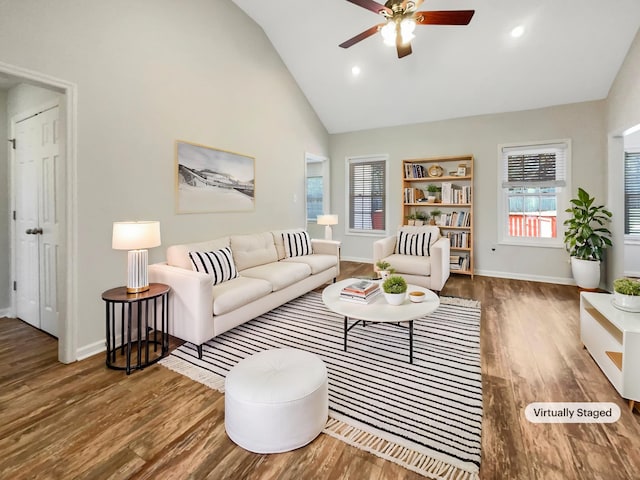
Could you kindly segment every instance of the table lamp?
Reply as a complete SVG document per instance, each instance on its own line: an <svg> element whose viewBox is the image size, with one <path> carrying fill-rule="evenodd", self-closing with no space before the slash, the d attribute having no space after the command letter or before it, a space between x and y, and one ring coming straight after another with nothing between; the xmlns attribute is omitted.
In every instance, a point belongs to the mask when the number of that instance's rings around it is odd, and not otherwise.
<svg viewBox="0 0 640 480"><path fill-rule="evenodd" d="M148 248L156 247L161 244L159 221L140 221L138 222L113 222L112 248L120 250L128 250L128 266L127 293L137 293L149 290L148 273Z"/></svg>
<svg viewBox="0 0 640 480"><path fill-rule="evenodd" d="M324 215L317 215L317 224L321 225L325 225L325 240L332 240L332 225L338 224L338 215L332 214L328 214Z"/></svg>

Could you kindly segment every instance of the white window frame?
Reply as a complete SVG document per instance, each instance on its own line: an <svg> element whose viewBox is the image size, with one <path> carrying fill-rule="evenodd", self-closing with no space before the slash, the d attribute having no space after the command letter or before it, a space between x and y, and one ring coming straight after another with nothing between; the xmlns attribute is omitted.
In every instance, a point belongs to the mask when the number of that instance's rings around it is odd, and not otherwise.
<svg viewBox="0 0 640 480"><path fill-rule="evenodd" d="M311 153L305 153L305 211L305 217L307 217L308 210L307 201L307 180L309 177L310 164L316 165L320 164L321 175L323 179L323 197L322 201L323 207L323 214L327 214L331 213L330 204L330 163L329 158ZM307 218L307 223L317 223L317 217L315 218Z"/></svg>
<svg viewBox="0 0 640 480"><path fill-rule="evenodd" d="M633 244L637 245L640 244L640 234L631 234L626 232L627 224L626 196L627 195L626 186L626 153L633 153L635 154L640 153L640 147L629 147L624 149L624 159L623 172L625 176L623 186L624 191L623 192L624 224L624 228L623 226L625 232L624 236L625 244Z"/></svg>
<svg viewBox="0 0 640 480"><path fill-rule="evenodd" d="M352 156L346 157L345 162L345 224L345 235L360 236L376 236L387 235L389 220L389 156L386 154L373 154L375 155ZM351 183L350 174L350 165L353 163L365 163L375 161L384 161L385 167L385 187L384 218L385 230L367 230L350 228L350 213L351 208L350 199L350 187Z"/></svg>
<svg viewBox="0 0 640 480"><path fill-rule="evenodd" d="M498 144L498 180L497 184L498 212L498 244L552 248L564 248L564 233L563 223L570 216L564 211L570 206L571 192L571 162L572 152L571 139L557 139L553 140L521 142L502 144ZM556 205L557 209L556 226L556 238L518 237L509 236L509 212L508 187L503 187L504 158L503 153L505 149L513 149L534 150L552 147L557 145L562 145L566 146L565 155L565 184L556 188Z"/></svg>

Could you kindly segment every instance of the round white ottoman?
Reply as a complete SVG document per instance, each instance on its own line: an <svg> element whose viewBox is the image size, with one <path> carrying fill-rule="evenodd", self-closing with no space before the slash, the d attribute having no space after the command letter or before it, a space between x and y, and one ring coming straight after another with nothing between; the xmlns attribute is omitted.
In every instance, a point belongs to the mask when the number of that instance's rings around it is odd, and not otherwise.
<svg viewBox="0 0 640 480"><path fill-rule="evenodd" d="M328 415L328 387L326 365L317 355L297 349L274 349L257 353L242 360L230 370L225 381L225 429L232 441L247 450L257 453L273 453L289 451L306 445L319 435L326 423Z"/></svg>

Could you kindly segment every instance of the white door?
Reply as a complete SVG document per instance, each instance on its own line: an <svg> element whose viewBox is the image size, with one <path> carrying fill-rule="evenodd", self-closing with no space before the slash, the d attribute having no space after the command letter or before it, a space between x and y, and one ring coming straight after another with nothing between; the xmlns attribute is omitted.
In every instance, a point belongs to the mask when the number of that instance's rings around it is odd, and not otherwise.
<svg viewBox="0 0 640 480"><path fill-rule="evenodd" d="M59 155L58 106L16 123L15 134L16 145L15 160L15 175L16 255L15 259L16 271L16 311L19 318L57 337L58 314L57 309L57 292L56 288L59 238L56 202L56 189L59 164Z"/></svg>

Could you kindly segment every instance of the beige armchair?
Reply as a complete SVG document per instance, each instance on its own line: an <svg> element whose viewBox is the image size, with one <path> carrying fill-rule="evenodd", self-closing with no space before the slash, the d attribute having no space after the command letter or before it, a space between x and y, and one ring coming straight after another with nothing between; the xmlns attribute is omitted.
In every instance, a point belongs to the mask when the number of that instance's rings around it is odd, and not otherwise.
<svg viewBox="0 0 640 480"><path fill-rule="evenodd" d="M381 260L388 262L398 275L403 276L408 283L421 286L439 292L444 286L450 274L450 244L449 239L440 235L440 229L436 226L403 226L398 229L398 234L374 242L373 249L374 268L376 263Z"/></svg>

